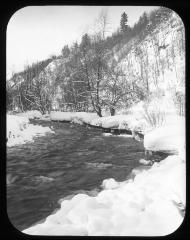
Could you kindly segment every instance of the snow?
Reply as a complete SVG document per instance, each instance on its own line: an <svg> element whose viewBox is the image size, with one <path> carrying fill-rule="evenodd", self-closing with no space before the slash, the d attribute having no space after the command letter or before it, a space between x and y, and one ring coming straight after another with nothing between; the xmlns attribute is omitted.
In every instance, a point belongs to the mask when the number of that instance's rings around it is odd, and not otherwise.
<svg viewBox="0 0 190 240"><path fill-rule="evenodd" d="M151 163L151 161L150 160L140 159L139 162L140 163L144 165L150 165Z"/></svg>
<svg viewBox="0 0 190 240"><path fill-rule="evenodd" d="M142 119L137 119L135 115L129 114L121 114L113 116L99 117L96 113L78 112L67 112L53 111L51 112L50 113L50 120L57 121L67 121L79 124L87 123L93 126L99 126L105 128L114 128L121 129L134 130L143 133L148 127L146 126L148 126L145 120L141 118Z"/></svg>
<svg viewBox="0 0 190 240"><path fill-rule="evenodd" d="M119 184L115 179L111 178L109 179L107 179L103 180L102 185L103 188L106 189L111 189L118 188Z"/></svg>
<svg viewBox="0 0 190 240"><path fill-rule="evenodd" d="M120 129L124 129L132 131L133 138L135 137L137 132L143 134L149 133L156 128L161 127L164 125L174 125L178 124L182 127L183 124L180 118L176 113L176 108L174 105L171 95L167 92L166 96L160 97L153 97L150 102L145 102L141 101L131 107L127 110L120 111L120 114L113 116L109 116L99 117L96 113L78 112L68 112L52 111L50 114L50 120L59 121L67 121L79 124L87 123L93 126L98 126L104 128ZM111 134L105 134L105 136L109 136ZM180 132L181 127L178 128Z"/></svg>
<svg viewBox="0 0 190 240"><path fill-rule="evenodd" d="M69 200L63 200L61 203L61 208L55 213L47 217L44 222L31 227L22 232L33 235L86 235L93 236L97 235L102 236L163 236L172 233L181 225L183 218L179 206L185 206L185 164L179 156L176 155L167 157L164 161L158 163L154 163L150 169L137 172L135 178L122 182L117 182L113 179L105 179L102 184L103 190L99 192L97 196L93 197L83 194L78 194Z"/></svg>
<svg viewBox="0 0 190 240"><path fill-rule="evenodd" d="M184 27L181 32L176 29L183 25L179 17L173 14L173 22L177 27L173 27L169 20L162 24L140 44L134 42L129 52L120 62L120 66L126 74L127 78L131 80L139 79L138 83L141 88L144 83L141 79L141 70L146 68L149 81L149 89L153 96L147 105L145 102L140 102L127 111L114 116L107 116L100 118L94 113L85 113L51 112L50 119L60 121L69 121L79 124L88 123L95 126L100 126L104 128L114 128L131 130L134 135L136 131L144 134L144 148L151 151L159 151L166 152L172 155L161 161L153 163L148 160L140 159L139 162L143 165L152 165L133 170L134 178L121 182L117 182L114 178L102 180L102 190L95 196L89 196L86 194L78 194L71 198L63 200L60 204L60 209L55 213L49 216L41 223L24 230L23 232L32 235L57 235L122 236L162 236L167 235L175 231L180 226L183 221L184 216L181 210L185 210L186 202L186 183L185 174L186 170L185 161L185 118L177 116L177 111L174 103L172 100L174 91L179 91L185 93L184 81L185 67L185 59L183 47L181 46ZM150 115L158 117L153 127L145 118L145 107ZM100 163L86 163L90 167L101 168L110 167ZM168 45L167 48L157 51L157 46ZM143 54L134 53L139 48ZM120 55L123 54L124 46L120 51ZM104 133L103 136L110 136L110 133ZM116 57L120 57L118 52ZM153 97L159 94L157 98Z"/></svg>
<svg viewBox="0 0 190 240"><path fill-rule="evenodd" d="M185 120L182 116L177 118L171 117L172 118L168 118L166 122L163 126L156 128L148 133L144 135L144 146L147 150L154 151L161 151L171 153L178 153L185 152Z"/></svg>
<svg viewBox="0 0 190 240"><path fill-rule="evenodd" d="M60 209L46 218L43 223L37 224L23 231L24 233L32 235L59 235L102 236L164 236L172 233L181 225L183 221L186 202L186 183L185 174L186 170L185 159L185 121L184 117L168 114L163 125L150 130L145 134L144 145L147 150L156 151L165 151L174 154L159 162L152 163L148 160L140 159L139 162L144 165L149 165L132 170L134 177L122 182L118 182L112 178L103 180L101 187L103 189L95 196L90 196L86 193L74 195L71 199L64 199L60 204ZM133 122L134 116L128 115L119 115L111 117L104 117L100 118L92 115L87 119L85 113L54 113L49 116L54 119L74 121L80 119L82 122L87 121L92 124L104 127L121 127L130 128ZM102 163L87 163L89 167L104 168L109 166ZM103 134L106 136L110 134Z"/></svg>
<svg viewBox="0 0 190 240"><path fill-rule="evenodd" d="M79 124L88 123L90 123L92 119L96 118L99 116L95 113L78 112L65 112L55 111L51 111L50 114L50 119L54 121L68 121Z"/></svg>
<svg viewBox="0 0 190 240"><path fill-rule="evenodd" d="M110 116L98 118L91 121L91 125L100 126L104 128L112 128L125 129L129 129L128 125L134 120L134 117L131 115L117 115L113 116Z"/></svg>
<svg viewBox="0 0 190 240"><path fill-rule="evenodd" d="M50 117L48 113L43 114L39 111L37 110L29 110L31 111L21 112L23 113L18 113L17 116L21 116L26 117L30 120L35 119L39 119L45 121L50 121Z"/></svg>
<svg viewBox="0 0 190 240"><path fill-rule="evenodd" d="M139 42L136 40L132 45L131 49L124 55L125 49L129 44L124 45L119 51L116 55L121 55L121 60L119 64L120 66L131 81L138 81L139 87L144 88L144 82L142 78L142 71L148 76L149 84L149 90L152 92L159 92L163 90L164 92L170 89L174 89L180 85L180 86L184 88L185 76L185 64L184 39L184 27L183 23L177 14L173 14L169 21L163 22L161 25L157 27L153 33L147 35L147 36L144 40ZM168 46L165 48L161 48L159 52L158 46L164 46ZM173 20L173 24L169 22ZM171 26L174 24L176 26Z"/></svg>
<svg viewBox="0 0 190 240"><path fill-rule="evenodd" d="M118 137L116 138L120 137L127 138L132 138L133 136L129 134L124 134L114 135L111 133L103 133L102 135L106 137Z"/></svg>
<svg viewBox="0 0 190 240"><path fill-rule="evenodd" d="M29 118L28 118L25 116L13 115L9 115L8 113L7 118L7 140L8 138L7 145L9 147L14 146L19 144L23 144L29 141L33 141L35 136L42 136L46 134L47 133L55 133L48 127L43 127L39 125L34 125L29 123Z"/></svg>
<svg viewBox="0 0 190 240"><path fill-rule="evenodd" d="M7 135L9 138L14 137L16 137L19 133L21 131L25 129L26 129L29 124L29 119L27 117L19 116L20 117L13 115L7 115Z"/></svg>
<svg viewBox="0 0 190 240"><path fill-rule="evenodd" d="M172 119L177 119L178 117L176 114L176 109L169 93L167 96L159 97L154 97L148 102L141 101L135 104L130 108L126 110L121 110L118 115L113 116L99 117L92 119L90 123L91 125L100 126L104 128L114 128L131 130L133 133L138 132L144 134L152 130L156 127L161 126ZM152 120L154 116L155 120L154 126L149 120L148 122L148 117L152 118ZM149 116L147 117L147 113Z"/></svg>
<svg viewBox="0 0 190 240"><path fill-rule="evenodd" d="M30 110L32 111L28 111L18 114L20 116L24 116L28 118L29 119L41 119L43 115L42 115L40 111L36 110Z"/></svg>

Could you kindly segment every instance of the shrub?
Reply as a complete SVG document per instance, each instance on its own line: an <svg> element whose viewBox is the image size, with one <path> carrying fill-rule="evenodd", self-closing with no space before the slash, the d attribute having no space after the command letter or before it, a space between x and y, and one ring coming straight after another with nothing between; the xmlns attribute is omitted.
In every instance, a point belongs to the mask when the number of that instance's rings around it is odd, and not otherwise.
<svg viewBox="0 0 190 240"><path fill-rule="evenodd" d="M143 111L141 113L143 118L146 120L147 124L154 128L157 127L161 126L164 123L165 119L165 112L162 108L158 102L154 101L150 103L145 103L143 106Z"/></svg>

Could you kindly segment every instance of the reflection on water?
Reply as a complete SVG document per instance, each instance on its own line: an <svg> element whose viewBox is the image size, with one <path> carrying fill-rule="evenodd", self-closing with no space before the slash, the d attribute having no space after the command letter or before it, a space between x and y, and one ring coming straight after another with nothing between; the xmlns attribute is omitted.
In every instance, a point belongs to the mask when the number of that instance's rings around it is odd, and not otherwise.
<svg viewBox="0 0 190 240"><path fill-rule="evenodd" d="M36 139L33 143L29 143L15 147L11 147L7 149L7 209L9 218L12 223L17 229L22 230L41 220L46 217L59 207L59 200L71 196L80 192L85 192L88 194L97 193L103 180L107 178L114 178L119 181L125 180L133 168L139 165L138 160L144 157L144 153L143 144L130 138L106 136L102 134L101 130L95 129L88 129L84 126L72 126L68 123L45 122L35 121L45 126L52 126L56 134L50 134Z"/></svg>

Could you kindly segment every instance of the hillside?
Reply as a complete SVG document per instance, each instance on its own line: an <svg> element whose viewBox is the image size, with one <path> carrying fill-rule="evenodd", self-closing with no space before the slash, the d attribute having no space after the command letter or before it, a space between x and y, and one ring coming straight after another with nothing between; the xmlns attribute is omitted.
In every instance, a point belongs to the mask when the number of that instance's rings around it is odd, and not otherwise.
<svg viewBox="0 0 190 240"><path fill-rule="evenodd" d="M36 74L31 74L30 67L23 73L15 75L9 82L10 95L16 95L11 93L17 91L17 98L13 96L9 98L9 102L13 105L9 109L19 108L21 111L35 109L39 110L43 113L53 110L72 111L96 111L100 117L108 111L112 115L140 101L148 101L153 97L165 97L175 105L176 111L183 116L184 112L185 62L185 45L184 26L179 16L174 12L165 8L161 8L150 15L145 25L136 34L135 25L131 34L121 38L121 33L116 34L106 39L102 39L96 36L89 36L85 33L79 46L76 42L70 49L67 46L63 48L63 55L47 60L37 68ZM11 88L16 80L16 87ZM136 26L141 23L140 20Z"/></svg>
<svg viewBox="0 0 190 240"><path fill-rule="evenodd" d="M161 24L150 34L141 42L137 44L132 44L131 48L127 55L125 55L125 48L128 46L124 46L116 55L121 59L119 64L124 70L127 75L128 79L132 80L137 81L139 85L144 85L145 91L155 92L159 92L161 95L174 94L179 91L184 91L185 81L185 45L184 26L181 20L177 14L173 13L167 22Z"/></svg>

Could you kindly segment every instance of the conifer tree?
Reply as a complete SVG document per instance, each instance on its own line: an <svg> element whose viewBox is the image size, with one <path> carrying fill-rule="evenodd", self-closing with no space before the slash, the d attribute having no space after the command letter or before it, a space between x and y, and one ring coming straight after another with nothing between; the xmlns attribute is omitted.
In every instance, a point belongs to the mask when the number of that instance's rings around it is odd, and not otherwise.
<svg viewBox="0 0 190 240"><path fill-rule="evenodd" d="M126 13L125 12L121 15L120 26L121 30L124 34L127 33L129 26L127 25L128 21L128 17Z"/></svg>
<svg viewBox="0 0 190 240"><path fill-rule="evenodd" d="M69 49L68 45L65 45L62 50L62 55L65 59L66 58L68 57L70 53L70 49Z"/></svg>

